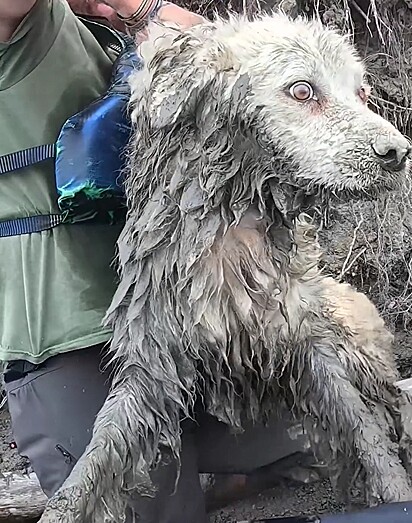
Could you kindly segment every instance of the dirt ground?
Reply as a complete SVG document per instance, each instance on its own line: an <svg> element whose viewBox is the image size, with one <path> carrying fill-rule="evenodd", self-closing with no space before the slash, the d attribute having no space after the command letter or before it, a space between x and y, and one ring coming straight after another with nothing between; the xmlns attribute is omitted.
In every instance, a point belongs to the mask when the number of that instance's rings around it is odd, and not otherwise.
<svg viewBox="0 0 412 523"><path fill-rule="evenodd" d="M325 481L304 486L286 485L263 493L253 498L232 505L211 515L210 523L236 523L242 521L252 521L257 518L261 519L273 517L282 517L302 515L315 515L327 513L337 513L342 511L342 507L336 502L333 492L329 483Z"/></svg>
<svg viewBox="0 0 412 523"><path fill-rule="evenodd" d="M18 455L16 451L11 446L13 439L10 426L10 418L5 408L0 413L0 472L8 472L25 469L26 461Z"/></svg>

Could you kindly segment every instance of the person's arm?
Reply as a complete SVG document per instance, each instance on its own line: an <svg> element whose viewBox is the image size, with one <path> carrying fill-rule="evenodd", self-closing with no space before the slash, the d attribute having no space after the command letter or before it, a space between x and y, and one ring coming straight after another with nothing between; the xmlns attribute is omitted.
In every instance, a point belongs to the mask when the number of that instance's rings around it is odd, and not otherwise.
<svg viewBox="0 0 412 523"><path fill-rule="evenodd" d="M37 0L0 0L0 42L6 42L10 39L20 23L34 6Z"/></svg>

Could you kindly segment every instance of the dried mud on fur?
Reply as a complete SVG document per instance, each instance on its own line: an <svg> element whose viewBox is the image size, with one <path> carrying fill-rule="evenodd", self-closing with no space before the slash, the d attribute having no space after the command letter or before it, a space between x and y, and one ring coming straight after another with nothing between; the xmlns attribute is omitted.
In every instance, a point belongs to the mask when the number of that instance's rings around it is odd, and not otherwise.
<svg viewBox="0 0 412 523"><path fill-rule="evenodd" d="M325 253L323 261L326 271L343 281L348 281L364 292L373 300L395 335L395 348L401 373L405 378L412 375L412 202L412 189L406 189L379 202L359 202L347 204L334 204L332 208L322 209L314 216L321 228L320 237ZM350 32L359 51L366 61L373 90L372 102L376 110L385 116L405 134L412 136L412 0L292 0L275 1L249 0L175 0L179 4L208 16L216 12L223 14L229 9L239 12L245 11L251 14L279 6L288 13L297 14L317 15L326 23L337 27L344 32ZM305 486L285 485L248 501L238 503L216 513L210 518L213 523L233 522L249 518L332 512L340 510L327 483ZM3 410L0 414L0 472L23 469L25 463L8 446L12 439L7 415Z"/></svg>

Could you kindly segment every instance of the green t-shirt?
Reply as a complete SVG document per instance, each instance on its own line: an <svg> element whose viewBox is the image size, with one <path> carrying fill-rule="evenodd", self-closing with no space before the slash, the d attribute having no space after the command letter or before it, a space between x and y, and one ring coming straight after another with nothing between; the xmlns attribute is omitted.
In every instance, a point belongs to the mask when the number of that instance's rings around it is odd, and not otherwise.
<svg viewBox="0 0 412 523"><path fill-rule="evenodd" d="M108 341L111 333L100 325L115 289L116 273L113 267L116 240L121 226L88 225L61 225L49 231L19 236L0 238L0 360L25 359L37 364L53 355ZM10 42L0 44L0 156L26 148L54 142L65 120L83 108L105 91L110 76L112 63L90 32L72 13L64 0L38 0L36 5L17 30ZM52 160L34 167L0 176L0 220L58 212Z"/></svg>

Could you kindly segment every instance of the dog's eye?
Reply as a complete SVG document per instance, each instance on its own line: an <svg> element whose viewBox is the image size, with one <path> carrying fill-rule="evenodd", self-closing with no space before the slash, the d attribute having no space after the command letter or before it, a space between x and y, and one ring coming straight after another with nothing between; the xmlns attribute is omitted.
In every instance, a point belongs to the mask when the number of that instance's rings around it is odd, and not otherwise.
<svg viewBox="0 0 412 523"><path fill-rule="evenodd" d="M358 91L358 95L362 102L367 103L368 100L371 92L371 88L368 86L362 86Z"/></svg>
<svg viewBox="0 0 412 523"><path fill-rule="evenodd" d="M312 99L316 99L313 88L308 82L300 81L295 83L290 87L289 91L292 97L296 100L300 102L304 102Z"/></svg>

